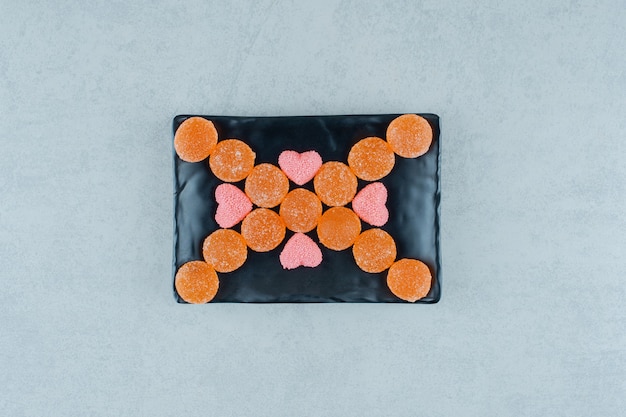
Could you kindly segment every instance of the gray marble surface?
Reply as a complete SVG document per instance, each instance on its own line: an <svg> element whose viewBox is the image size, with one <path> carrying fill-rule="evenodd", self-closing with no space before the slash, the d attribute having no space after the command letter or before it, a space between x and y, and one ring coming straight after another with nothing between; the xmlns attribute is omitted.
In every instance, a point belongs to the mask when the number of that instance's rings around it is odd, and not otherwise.
<svg viewBox="0 0 626 417"><path fill-rule="evenodd" d="M0 415L7 416L550 416L618 416L626 410L626 260L626 82L624 40L625 1L559 2L468 2L292 1L180 2L0 1L0 267ZM437 305L216 305L193 307L175 304L171 292L172 222L171 118L176 114L281 115L413 112L435 112L442 117L442 207L443 299Z"/></svg>

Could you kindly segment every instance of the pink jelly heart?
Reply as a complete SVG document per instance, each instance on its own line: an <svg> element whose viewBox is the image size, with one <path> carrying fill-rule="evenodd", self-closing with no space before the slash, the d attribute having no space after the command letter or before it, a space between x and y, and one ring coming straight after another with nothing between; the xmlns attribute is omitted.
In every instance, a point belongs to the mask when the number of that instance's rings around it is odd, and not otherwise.
<svg viewBox="0 0 626 417"><path fill-rule="evenodd" d="M385 205L387 200L387 191L385 185L379 182L369 184L365 187L356 195L352 201L352 207L355 213L364 221L374 226L382 226L388 221L389 215L388 209Z"/></svg>
<svg viewBox="0 0 626 417"><path fill-rule="evenodd" d="M309 151L301 153L289 150L283 152L279 155L278 162L280 167L290 180L299 185L303 185L312 179L321 167L322 163L322 157L315 151Z"/></svg>
<svg viewBox="0 0 626 417"><path fill-rule="evenodd" d="M229 228L240 222L252 209L252 204L248 197L237 187L231 184L220 184L216 189L215 194L215 198L218 204L215 216L215 220L221 228Z"/></svg>
<svg viewBox="0 0 626 417"><path fill-rule="evenodd" d="M300 233L296 233L286 243L280 255L280 261L284 269L294 269L301 266L310 267L317 267L322 261L322 252L316 243L307 235Z"/></svg>

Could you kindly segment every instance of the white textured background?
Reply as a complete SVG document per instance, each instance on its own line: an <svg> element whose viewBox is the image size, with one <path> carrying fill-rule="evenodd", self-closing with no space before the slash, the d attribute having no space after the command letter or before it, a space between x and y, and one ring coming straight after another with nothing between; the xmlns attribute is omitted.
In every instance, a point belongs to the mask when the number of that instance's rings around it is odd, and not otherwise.
<svg viewBox="0 0 626 417"><path fill-rule="evenodd" d="M0 0L0 331L0 416L539 416L619 416L626 410L626 163L626 57L624 39L625 1L520 2L396 1L268 1L222 2L24 1ZM172 217L171 119L175 114L281 115L434 112L442 117L442 208L443 299L436 305L216 305L193 307L175 304L171 291Z"/></svg>

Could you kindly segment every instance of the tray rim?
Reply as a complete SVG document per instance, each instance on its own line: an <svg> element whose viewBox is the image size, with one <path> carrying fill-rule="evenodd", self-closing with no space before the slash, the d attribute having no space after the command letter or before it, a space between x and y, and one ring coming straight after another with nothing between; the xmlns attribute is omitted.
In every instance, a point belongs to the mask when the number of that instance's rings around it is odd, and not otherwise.
<svg viewBox="0 0 626 417"><path fill-rule="evenodd" d="M184 120L193 117L200 117L210 120L214 118L245 119L279 119L302 118L339 117L357 117L400 116L406 114L415 114L422 117L426 116L435 119L438 134L435 139L438 141L435 173L436 181L436 188L434 196L435 202L435 255L436 272L433 280L437 282L438 289L431 299L422 299L412 303L399 299L395 301L354 301L332 300L296 301L225 301L209 302L204 304L333 304L338 303L407 305L428 304L437 304L442 298L442 267L440 238L441 232L441 140L442 133L441 118L437 113L422 112L407 112L405 113L357 113L335 114L263 116L243 115L234 116L227 114L191 114L183 113L175 115L172 119L172 134L170 141L172 154L173 190L173 197L172 201L173 207L172 271L171 279L173 295L178 304L189 304L180 297L175 289L176 259L177 227L176 207L178 198L176 186L178 179L176 164L177 155L174 146L174 136L177 129Z"/></svg>

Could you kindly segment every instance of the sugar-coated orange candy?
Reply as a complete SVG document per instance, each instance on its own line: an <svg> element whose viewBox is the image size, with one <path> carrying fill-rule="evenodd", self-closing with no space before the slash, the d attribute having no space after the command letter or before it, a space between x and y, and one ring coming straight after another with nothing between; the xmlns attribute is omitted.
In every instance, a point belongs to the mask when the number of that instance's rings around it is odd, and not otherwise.
<svg viewBox="0 0 626 417"><path fill-rule="evenodd" d="M254 210L245 217L241 226L241 233L248 246L253 250L257 252L267 252L275 248L281 243L285 236L285 225L281 217L274 211L264 208L259 208Z"/></svg>
<svg viewBox="0 0 626 417"><path fill-rule="evenodd" d="M174 143L174 147L177 154L182 160L189 162L198 162L205 159L213 152L218 140L217 130L212 122L201 117L191 117L182 122L175 134Z"/></svg>
<svg viewBox="0 0 626 417"><path fill-rule="evenodd" d="M302 188L297 188L288 193L281 204L279 212L284 221L287 228L295 232L305 233L313 230L316 226L322 214L322 206L321 202L315 193Z"/></svg>
<svg viewBox="0 0 626 417"><path fill-rule="evenodd" d="M286 175L277 167L271 164L265 163L256 165L246 180L245 185L245 192L253 203L259 207L270 208L274 207L282 202L289 190L289 181Z"/></svg>
<svg viewBox="0 0 626 417"><path fill-rule="evenodd" d="M178 270L175 276L175 287L177 292L182 299L189 303L198 304L203 304L212 300L215 296L218 290L219 282L217 275L213 267L206 263L201 261L191 261L182 265Z"/></svg>
<svg viewBox="0 0 626 417"><path fill-rule="evenodd" d="M358 178L367 181L376 181L388 175L393 169L395 162L395 155L392 149L388 143L382 139L377 137L368 137L357 142L351 149L348 156L348 164Z"/></svg>
<svg viewBox="0 0 626 417"><path fill-rule="evenodd" d="M373 273L378 273L383 271L390 267L395 261L397 252L395 242L391 236L383 230L378 228L374 228L361 233L356 240L353 247L353 252L354 258L358 266L366 272Z"/></svg>
<svg viewBox="0 0 626 417"><path fill-rule="evenodd" d="M394 119L389 125L386 132L386 139L395 153L404 158L415 158L427 152L432 142L433 133L430 125L426 119L414 114L405 114Z"/></svg>
<svg viewBox="0 0 626 417"><path fill-rule="evenodd" d="M236 139L226 139L218 143L209 160L209 166L216 177L226 182L237 182L242 180L250 174L254 166L256 155L246 143Z"/></svg>
<svg viewBox="0 0 626 417"><path fill-rule="evenodd" d="M399 298L410 302L414 302L426 296L431 288L432 277L428 266L420 261L412 259L401 259L393 264L388 271L387 280L387 284L392 293Z"/></svg>
<svg viewBox="0 0 626 417"><path fill-rule="evenodd" d="M343 206L351 201L356 194L358 182L356 177L350 168L346 165L340 162L331 161L324 163L317 173L314 178L314 188L321 201L329 206Z"/></svg>
<svg viewBox="0 0 626 417"><path fill-rule="evenodd" d="M231 229L219 229L208 236L203 243L203 255L206 262L219 272L231 272L237 269L243 265L247 258L247 248L246 243L242 236L237 232Z"/></svg>
<svg viewBox="0 0 626 417"><path fill-rule="evenodd" d="M350 247L359 235L361 230L361 225L360 220L356 214L351 210L345 207L332 207L323 214L318 223L317 232L320 243L330 249L338 251L344 250Z"/></svg>

